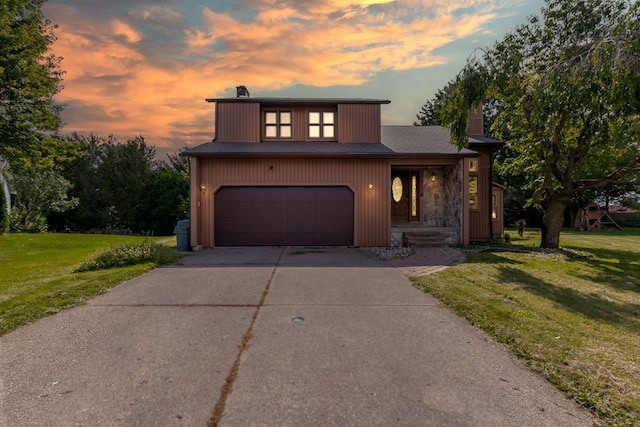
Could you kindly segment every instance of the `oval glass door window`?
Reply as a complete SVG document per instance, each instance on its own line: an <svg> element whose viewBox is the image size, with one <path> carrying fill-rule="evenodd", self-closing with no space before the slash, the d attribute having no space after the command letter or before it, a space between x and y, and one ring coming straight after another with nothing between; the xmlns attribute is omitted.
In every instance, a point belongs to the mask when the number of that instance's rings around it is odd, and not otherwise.
<svg viewBox="0 0 640 427"><path fill-rule="evenodd" d="M402 200L403 190L403 186L402 181L400 177L395 177L392 183L392 195L395 202L399 202Z"/></svg>

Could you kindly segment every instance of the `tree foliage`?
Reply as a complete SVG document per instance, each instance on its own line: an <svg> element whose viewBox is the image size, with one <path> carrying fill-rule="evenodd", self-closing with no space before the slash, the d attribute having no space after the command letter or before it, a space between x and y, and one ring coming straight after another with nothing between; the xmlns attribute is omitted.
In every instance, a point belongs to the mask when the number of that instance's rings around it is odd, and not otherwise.
<svg viewBox="0 0 640 427"><path fill-rule="evenodd" d="M494 163L492 180L504 184L508 184L504 195L504 219L506 224L514 224L520 219L525 219L530 226L540 225L541 221L539 211L529 203L530 193L525 187L531 178L523 171L516 171L512 168L504 168L507 159L516 156L515 152L508 145L498 148L493 154ZM436 93L434 98L430 99L421 107L421 111L415 117L419 120L413 122L414 126L437 126L443 124L441 116L445 107L445 101L450 92L455 86L452 81ZM483 135L491 138L495 138L492 127L493 122L503 108L501 103L493 99L485 98L483 102L483 120L484 130Z"/></svg>
<svg viewBox="0 0 640 427"><path fill-rule="evenodd" d="M13 0L0 2L0 154L10 162L14 170L22 167L41 166L51 167L61 159L66 159L70 154L68 147L56 134L61 125L59 114L62 106L55 104L53 96L61 89L61 77L63 73L60 67L61 58L57 57L50 52L49 48L55 39L53 32L55 28L43 15L41 9L45 0Z"/></svg>
<svg viewBox="0 0 640 427"><path fill-rule="evenodd" d="M102 231L165 234L171 234L178 219L186 217L188 210L188 168L183 159L177 156L169 156L169 163L155 161L155 147L148 145L145 139L141 136L122 142L112 135L105 137L94 135L86 136L75 134L69 138L81 155L64 167L64 175L73 185L72 194L80 201L76 208L62 215L51 215L49 219L54 228L78 231L98 230Z"/></svg>
<svg viewBox="0 0 640 427"><path fill-rule="evenodd" d="M446 93L448 86L438 90L433 98L427 101L421 108L420 112L416 115L417 121L412 122L414 126L432 126L441 125L442 121L440 116L441 112L447 92Z"/></svg>
<svg viewBox="0 0 640 427"><path fill-rule="evenodd" d="M70 182L65 179L56 168L30 167L32 168L23 168L13 172L13 183L17 195L15 204L12 209L11 216L11 230L22 232L44 232L47 228L46 215L53 212L64 212L76 206L79 201L75 198L69 198L67 194L71 186Z"/></svg>
<svg viewBox="0 0 640 427"><path fill-rule="evenodd" d="M585 192L634 183L640 170L640 3L623 0L548 0L540 16L531 16L525 24L517 27L489 50L476 53L452 83L442 110L442 121L450 129L454 142L461 147L466 144L466 115L471 106L487 98L497 101L501 107L493 124L494 135L508 143L515 156L505 160L505 169L526 173L534 200L544 211L541 247L557 248L565 209L571 199Z"/></svg>

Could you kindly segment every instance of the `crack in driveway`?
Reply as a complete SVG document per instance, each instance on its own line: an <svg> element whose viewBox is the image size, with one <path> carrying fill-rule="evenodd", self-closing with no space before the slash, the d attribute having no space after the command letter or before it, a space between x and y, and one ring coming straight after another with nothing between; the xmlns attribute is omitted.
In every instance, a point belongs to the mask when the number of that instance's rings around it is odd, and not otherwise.
<svg viewBox="0 0 640 427"><path fill-rule="evenodd" d="M220 396L216 404L213 409L211 417L208 423L208 427L217 427L224 414L227 399L233 391L233 386L238 374L243 353L248 347L253 334L253 328L261 308L263 306L270 289L275 273L279 265L285 249L283 248L274 266L270 276L259 301L249 326L243 336L240 344L238 353L230 371L225 380L221 389Z"/></svg>

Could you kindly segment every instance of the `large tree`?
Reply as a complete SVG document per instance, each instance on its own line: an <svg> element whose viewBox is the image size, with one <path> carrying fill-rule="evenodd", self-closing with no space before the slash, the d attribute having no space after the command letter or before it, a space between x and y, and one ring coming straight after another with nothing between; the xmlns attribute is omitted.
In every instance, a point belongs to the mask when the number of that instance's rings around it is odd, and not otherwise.
<svg viewBox="0 0 640 427"><path fill-rule="evenodd" d="M442 121L440 116L442 107L446 96L446 92L449 86L438 90L433 98L427 101L421 108L420 112L416 116L417 121L412 122L414 126L432 126L441 125Z"/></svg>
<svg viewBox="0 0 640 427"><path fill-rule="evenodd" d="M533 201L541 206L544 212L541 246L545 248L558 248L564 212L571 199L584 192L634 182L640 172L640 11L640 3L622 0L548 0L540 16L533 16L509 33L491 49L477 53L457 76L446 100L442 120L450 128L454 142L459 146L466 145L466 115L472 105L487 98L500 101L502 108L493 124L495 135L508 143L517 156L507 160L511 167L527 172L532 178Z"/></svg>
<svg viewBox="0 0 640 427"><path fill-rule="evenodd" d="M68 146L55 136L61 125L59 114L61 107L54 102L54 96L61 88L61 77L60 58L51 53L50 48L55 39L53 32L55 27L44 17L41 8L46 0L2 0L0 4L0 155L7 159L14 169L22 167L29 168L34 165L50 167L60 159L68 155Z"/></svg>

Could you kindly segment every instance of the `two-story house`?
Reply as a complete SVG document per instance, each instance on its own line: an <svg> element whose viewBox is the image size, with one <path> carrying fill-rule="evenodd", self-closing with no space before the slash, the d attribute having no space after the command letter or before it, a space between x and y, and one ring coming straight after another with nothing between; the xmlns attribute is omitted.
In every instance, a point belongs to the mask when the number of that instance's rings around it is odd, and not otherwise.
<svg viewBox="0 0 640 427"><path fill-rule="evenodd" d="M450 142L450 132L438 126L381 126L381 106L391 101L375 99L334 99L254 98L239 96L235 98L206 99L215 106L214 140L188 150L183 155L190 157L191 175L190 239L192 247L286 245L325 246L334 245L387 246L406 244L408 239L432 239L433 244L466 244L475 240L488 240L503 231L495 229L502 215L500 188L491 185L491 153L501 142L481 137L482 113L470 116L470 148L458 151Z"/></svg>

